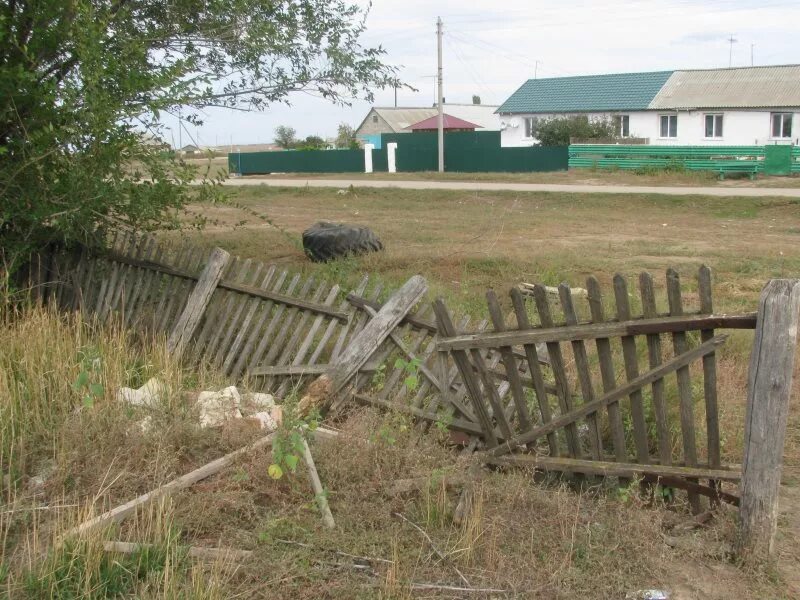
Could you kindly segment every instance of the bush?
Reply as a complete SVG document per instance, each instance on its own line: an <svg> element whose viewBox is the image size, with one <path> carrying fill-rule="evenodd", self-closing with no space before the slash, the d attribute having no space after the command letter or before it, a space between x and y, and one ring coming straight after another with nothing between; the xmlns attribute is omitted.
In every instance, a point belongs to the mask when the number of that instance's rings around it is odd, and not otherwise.
<svg viewBox="0 0 800 600"><path fill-rule="evenodd" d="M578 138L586 140L597 139L618 139L617 133L612 120L591 120L585 116L575 116L550 119L539 125L536 136L541 146L569 146L571 138Z"/></svg>

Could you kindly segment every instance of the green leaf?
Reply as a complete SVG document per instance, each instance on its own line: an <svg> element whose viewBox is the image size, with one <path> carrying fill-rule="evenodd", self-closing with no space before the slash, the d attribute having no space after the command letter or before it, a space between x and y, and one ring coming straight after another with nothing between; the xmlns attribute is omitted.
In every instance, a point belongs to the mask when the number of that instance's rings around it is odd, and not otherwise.
<svg viewBox="0 0 800 600"><path fill-rule="evenodd" d="M404 369L406 365L406 362L401 358L397 358L394 364L394 368L399 369Z"/></svg>
<svg viewBox="0 0 800 600"><path fill-rule="evenodd" d="M73 384L73 388L75 391L79 391L88 384L89 380L89 374L86 370L82 370Z"/></svg>
<svg viewBox="0 0 800 600"><path fill-rule="evenodd" d="M98 398L102 397L104 394L104 388L102 384L98 383L93 383L89 385L89 392L93 397Z"/></svg>
<svg viewBox="0 0 800 600"><path fill-rule="evenodd" d="M299 457L295 455L290 454L285 456L284 459L287 466L292 472L295 472L299 461Z"/></svg>
<svg viewBox="0 0 800 600"><path fill-rule="evenodd" d="M90 395L88 394L83 397L82 402L83 406L86 408L92 408L94 405L94 398Z"/></svg>
<svg viewBox="0 0 800 600"><path fill-rule="evenodd" d="M276 480L280 479L283 475L283 471L279 465L275 464L271 464L268 469L268 474L271 478Z"/></svg>

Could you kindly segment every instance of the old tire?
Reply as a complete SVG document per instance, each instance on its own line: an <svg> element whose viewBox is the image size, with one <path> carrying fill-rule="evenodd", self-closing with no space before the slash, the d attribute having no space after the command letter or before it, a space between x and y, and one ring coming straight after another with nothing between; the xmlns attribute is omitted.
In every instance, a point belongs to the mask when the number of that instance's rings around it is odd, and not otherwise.
<svg viewBox="0 0 800 600"><path fill-rule="evenodd" d="M383 246L381 242L371 229L367 227L320 221L303 232L303 246L306 254L313 262L324 262L352 255L358 255L382 250Z"/></svg>

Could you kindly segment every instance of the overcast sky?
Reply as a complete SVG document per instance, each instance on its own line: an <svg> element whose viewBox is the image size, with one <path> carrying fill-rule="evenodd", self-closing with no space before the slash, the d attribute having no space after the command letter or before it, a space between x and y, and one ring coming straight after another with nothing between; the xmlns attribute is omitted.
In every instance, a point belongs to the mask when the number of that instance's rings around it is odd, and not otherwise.
<svg viewBox="0 0 800 600"><path fill-rule="evenodd" d="M400 90L398 97L399 106L430 106L434 101L436 62L435 20L440 15L444 23L444 93L447 102L470 102L473 94L480 95L483 104L500 104L533 74L543 77L687 68L728 67L731 35L734 39L732 60L733 66L750 66L752 45L755 65L800 63L800 0L374 0L363 41L365 45L381 45L387 50L386 61L401 67L400 78L419 91ZM358 100L349 107L334 106L326 101L300 94L291 98L292 106L277 105L262 113L207 111L204 126L183 132L182 144L192 143L194 137L201 145L263 143L272 141L274 130L279 124L294 127L302 138L308 135L333 136L342 121L357 127L371 105ZM393 106L394 92L377 90L375 105ZM175 123L171 124L175 144L179 142Z"/></svg>

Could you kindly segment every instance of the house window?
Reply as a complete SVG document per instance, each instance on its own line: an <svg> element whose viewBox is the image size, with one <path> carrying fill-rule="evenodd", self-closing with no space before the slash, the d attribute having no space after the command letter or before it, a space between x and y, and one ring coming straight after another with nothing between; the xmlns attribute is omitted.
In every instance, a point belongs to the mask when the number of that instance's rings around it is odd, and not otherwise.
<svg viewBox="0 0 800 600"><path fill-rule="evenodd" d="M705 114L705 125L704 134L705 138L723 138L723 114Z"/></svg>
<svg viewBox="0 0 800 600"><path fill-rule="evenodd" d="M373 115L372 118L372 122L374 123L378 123L378 117L377 115Z"/></svg>
<svg viewBox="0 0 800 600"><path fill-rule="evenodd" d="M677 138L677 115L660 115L660 138Z"/></svg>
<svg viewBox="0 0 800 600"><path fill-rule="evenodd" d="M525 129L525 138L536 138L537 136L540 119L537 117L530 117L524 119Z"/></svg>
<svg viewBox="0 0 800 600"><path fill-rule="evenodd" d="M614 128L618 136L623 138L630 137L630 115L618 115L613 117Z"/></svg>
<svg viewBox="0 0 800 600"><path fill-rule="evenodd" d="M772 138L792 138L792 121L793 113L772 113L771 117L772 119Z"/></svg>

